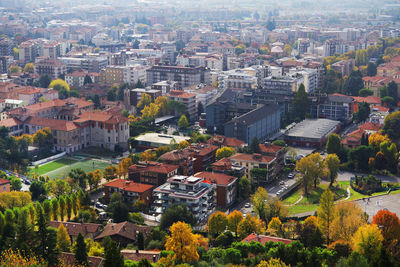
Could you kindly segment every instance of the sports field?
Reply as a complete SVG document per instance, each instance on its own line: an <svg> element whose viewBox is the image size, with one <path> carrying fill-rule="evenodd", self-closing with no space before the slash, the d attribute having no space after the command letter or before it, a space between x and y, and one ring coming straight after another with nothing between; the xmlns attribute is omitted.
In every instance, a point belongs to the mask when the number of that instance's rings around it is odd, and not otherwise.
<svg viewBox="0 0 400 267"><path fill-rule="evenodd" d="M60 158L60 159L44 164L38 167L38 169L32 168L30 172L31 175L35 174L44 176L48 176L52 179L61 178L65 178L68 174L71 169L77 168L81 168L86 172L93 171L97 169L104 170L108 166L112 164L108 161L96 159L84 158L80 159L68 158Z"/></svg>

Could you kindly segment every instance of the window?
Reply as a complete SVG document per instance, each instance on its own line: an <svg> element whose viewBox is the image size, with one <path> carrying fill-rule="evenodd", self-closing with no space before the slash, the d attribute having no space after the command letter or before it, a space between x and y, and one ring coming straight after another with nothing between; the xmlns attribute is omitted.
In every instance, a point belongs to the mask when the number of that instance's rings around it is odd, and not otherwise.
<svg viewBox="0 0 400 267"><path fill-rule="evenodd" d="M110 137L108 137L108 142L111 142Z"/></svg>

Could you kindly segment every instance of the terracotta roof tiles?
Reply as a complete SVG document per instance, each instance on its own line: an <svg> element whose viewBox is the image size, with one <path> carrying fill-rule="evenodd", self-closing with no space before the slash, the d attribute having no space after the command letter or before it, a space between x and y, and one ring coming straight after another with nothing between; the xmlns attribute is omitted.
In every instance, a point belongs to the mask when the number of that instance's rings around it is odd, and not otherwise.
<svg viewBox="0 0 400 267"><path fill-rule="evenodd" d="M128 180L122 179L116 179L112 181L111 181L102 185L105 187L109 187L118 188L124 191L127 191L141 193L145 192L153 188L153 186L152 185L137 183Z"/></svg>

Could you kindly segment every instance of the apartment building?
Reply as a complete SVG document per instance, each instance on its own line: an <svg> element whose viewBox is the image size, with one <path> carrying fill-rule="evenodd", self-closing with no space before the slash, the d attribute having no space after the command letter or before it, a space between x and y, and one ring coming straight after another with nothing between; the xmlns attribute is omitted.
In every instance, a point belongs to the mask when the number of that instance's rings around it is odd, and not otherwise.
<svg viewBox="0 0 400 267"><path fill-rule="evenodd" d="M97 83L99 80L99 73L90 73L84 70L80 71L75 71L71 73L65 75L65 81L67 82L70 87L79 88L83 86L84 85L85 77L88 75L91 79L92 83Z"/></svg>
<svg viewBox="0 0 400 267"><path fill-rule="evenodd" d="M125 67L123 66L107 66L102 70L100 71L99 78L99 82L104 85L111 86L115 84L120 85L118 84L122 84L125 82L124 77L124 73Z"/></svg>
<svg viewBox="0 0 400 267"><path fill-rule="evenodd" d="M196 103L200 103L205 107L209 104L217 93L218 89L212 86L208 85L201 84L199 85L195 85L188 87L184 88L184 91L195 95Z"/></svg>
<svg viewBox="0 0 400 267"><path fill-rule="evenodd" d="M54 59L46 58L47 59L43 59L37 60L34 64L34 72L39 75L47 75L51 77L52 79L56 79L67 72L67 70L66 65L62 62L58 60Z"/></svg>
<svg viewBox="0 0 400 267"><path fill-rule="evenodd" d="M137 89L133 89L129 90L129 104L133 106L137 106L141 99L144 93L149 94L153 102L157 97L158 97L162 95L161 91L159 90L152 89L136 88Z"/></svg>
<svg viewBox="0 0 400 267"><path fill-rule="evenodd" d="M129 167L129 179L137 183L141 183L159 186L165 183L167 179L173 176L178 174L178 165L174 165L156 162L151 162L145 161L147 162L139 162Z"/></svg>
<svg viewBox="0 0 400 267"><path fill-rule="evenodd" d="M136 65L130 66L125 66L124 71L124 82L129 84L132 85L136 84L139 80L140 82L141 80L142 84L146 84L146 70L150 67L137 64Z"/></svg>
<svg viewBox="0 0 400 267"><path fill-rule="evenodd" d="M204 178L189 176L174 176L169 178L166 183L158 187L153 190L153 196L154 200L153 204L153 208L156 214L161 214L173 204L184 204L188 207L189 211L193 213L198 222L205 222L215 209L215 201L214 197L215 186L210 183L206 182Z"/></svg>
<svg viewBox="0 0 400 267"><path fill-rule="evenodd" d="M56 41L51 41L43 46L43 56L47 58L54 59L56 59L61 56L62 52L62 47L60 43Z"/></svg>
<svg viewBox="0 0 400 267"><path fill-rule="evenodd" d="M206 84L210 84L210 70L203 67L190 67L168 66L160 66L156 65L158 66L153 66L149 69L146 70L147 77L146 81L148 85L151 85L158 82L168 80L174 81L178 83L180 88L182 88L202 83Z"/></svg>
<svg viewBox="0 0 400 267"><path fill-rule="evenodd" d="M13 51L14 43L11 39L7 38L1 38L0 41L0 56L13 56Z"/></svg>
<svg viewBox="0 0 400 267"><path fill-rule="evenodd" d="M188 93L184 91L176 90L172 90L174 91L171 91L166 95L169 101L176 101L181 103L185 105L187 114L190 115L188 119L194 121L197 117L196 94Z"/></svg>
<svg viewBox="0 0 400 267"><path fill-rule="evenodd" d="M253 89L257 88L257 78L254 76L249 74L249 73L242 69L233 69L235 70L231 70L221 73L218 77L218 85L220 90L229 89Z"/></svg>
<svg viewBox="0 0 400 267"><path fill-rule="evenodd" d="M255 153L256 154L247 154L237 153L230 157L229 156L229 160L233 166L245 167L245 175L249 178L254 182L258 184L264 184L269 182L276 178L274 169L275 157L271 156L267 156ZM267 169L267 175L264 179L260 180L256 180L251 177L251 170L255 168Z"/></svg>
<svg viewBox="0 0 400 267"><path fill-rule="evenodd" d="M98 73L108 65L108 58L103 56L83 56L81 57L60 57L59 60L66 64L68 72L69 71L74 71L83 69L88 71L89 72L94 72Z"/></svg>
<svg viewBox="0 0 400 267"><path fill-rule="evenodd" d="M29 62L34 62L36 57L41 55L40 54L39 49L40 49L38 44L33 40L29 40L27 41L23 42L19 45L18 49L19 51L19 60L22 62L28 63Z"/></svg>
<svg viewBox="0 0 400 267"><path fill-rule="evenodd" d="M326 96L319 97L319 101L312 101L311 108L311 113L312 117L317 118L325 118L333 120L336 120L344 122L348 122L352 119L352 115L354 111L354 101L353 97L336 93Z"/></svg>

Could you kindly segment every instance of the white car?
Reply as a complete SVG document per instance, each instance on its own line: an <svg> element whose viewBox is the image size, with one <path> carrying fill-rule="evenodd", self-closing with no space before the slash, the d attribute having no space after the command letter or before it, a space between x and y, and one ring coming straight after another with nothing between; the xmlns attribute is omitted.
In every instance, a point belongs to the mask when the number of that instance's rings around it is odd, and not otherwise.
<svg viewBox="0 0 400 267"><path fill-rule="evenodd" d="M244 207L246 208L250 208L251 206L251 204L250 203L246 203Z"/></svg>

